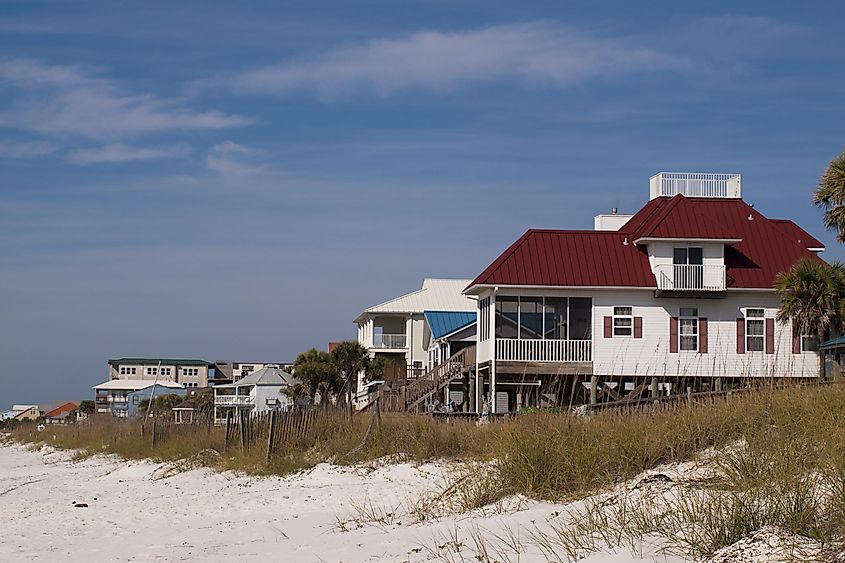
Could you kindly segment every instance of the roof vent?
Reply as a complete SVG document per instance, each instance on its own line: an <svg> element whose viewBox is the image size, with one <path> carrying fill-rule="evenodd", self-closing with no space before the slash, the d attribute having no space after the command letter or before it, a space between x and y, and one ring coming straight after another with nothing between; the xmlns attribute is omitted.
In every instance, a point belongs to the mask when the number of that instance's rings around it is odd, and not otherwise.
<svg viewBox="0 0 845 563"><path fill-rule="evenodd" d="M659 197L672 197L679 194L689 197L724 198L741 199L741 174L709 173L692 173L660 172L650 178L650 200Z"/></svg>

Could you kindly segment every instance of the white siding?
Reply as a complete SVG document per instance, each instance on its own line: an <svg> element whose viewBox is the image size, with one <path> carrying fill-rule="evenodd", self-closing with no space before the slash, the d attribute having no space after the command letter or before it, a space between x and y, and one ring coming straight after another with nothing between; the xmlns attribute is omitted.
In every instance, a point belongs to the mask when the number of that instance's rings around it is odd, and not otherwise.
<svg viewBox="0 0 845 563"><path fill-rule="evenodd" d="M599 375L730 377L815 377L818 373L818 356L813 352L792 355L792 330L790 325L775 324L774 353L756 352L736 353L736 319L744 316L744 308L763 308L767 318L775 318L779 300L773 291L729 291L724 299L655 298L652 289L609 290L519 289L499 289L500 295L592 297L593 301L592 329L593 343L593 372ZM708 352L703 354L690 351L669 352L670 317L678 317L680 307L696 307L700 317L708 319ZM634 317L642 317L642 338L624 337L604 338L603 327L604 317L613 315L613 306L632 306ZM495 332L491 327L491 339L478 343L478 362L492 360Z"/></svg>

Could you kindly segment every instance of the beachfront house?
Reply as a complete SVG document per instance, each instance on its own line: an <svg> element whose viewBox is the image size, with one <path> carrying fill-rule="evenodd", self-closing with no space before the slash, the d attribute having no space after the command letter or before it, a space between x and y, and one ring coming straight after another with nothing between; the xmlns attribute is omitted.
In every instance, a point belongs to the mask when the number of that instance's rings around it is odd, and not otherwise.
<svg viewBox="0 0 845 563"><path fill-rule="evenodd" d="M595 218L595 230L529 230L478 275L464 290L477 308L477 366L472 391L477 409L486 403L493 412L506 412L533 405L556 405L730 388L753 378L796 379L818 377L817 341L813 335L801 334L774 319L780 302L773 286L777 274L788 270L799 259L818 260L824 245L790 220L768 218L742 198L741 177L737 174L659 173L650 179L650 200L634 215L607 214Z"/></svg>
<svg viewBox="0 0 845 563"><path fill-rule="evenodd" d="M471 280L457 279L425 279L420 289L366 309L355 319L358 330L358 342L367 349L370 357L385 357L411 377L423 375L427 370L429 341L425 333L425 311L455 311L459 312L474 311L476 302L461 293ZM363 373L359 381L359 389L363 384Z"/></svg>
<svg viewBox="0 0 845 563"><path fill-rule="evenodd" d="M185 396L186 390L183 386L174 381L161 381L155 382L151 380L135 379L118 379L105 382L94 387L95 395L95 412L101 414L109 414L118 418L128 418L134 416L141 401L164 395L174 395Z"/></svg>
<svg viewBox="0 0 845 563"><path fill-rule="evenodd" d="M233 383L214 386L214 416L216 424L224 424L228 416L236 421L240 419L241 413L248 417L271 411L286 411L293 406L293 401L285 392L298 383L294 376L277 365L268 365L263 368Z"/></svg>
<svg viewBox="0 0 845 563"><path fill-rule="evenodd" d="M65 424L75 422L76 414L78 407L77 403L67 402L46 410L44 416L46 423L51 424Z"/></svg>
<svg viewBox="0 0 845 563"><path fill-rule="evenodd" d="M294 367L292 363L286 362L237 362L217 361L213 363L215 376L210 382L213 385L227 384L235 382L269 366L279 367L284 371L291 372Z"/></svg>
<svg viewBox="0 0 845 563"><path fill-rule="evenodd" d="M109 380L152 380L176 382L184 388L203 388L208 387L211 369L213 365L203 360L195 359L145 358L120 358L108 360L109 372Z"/></svg>

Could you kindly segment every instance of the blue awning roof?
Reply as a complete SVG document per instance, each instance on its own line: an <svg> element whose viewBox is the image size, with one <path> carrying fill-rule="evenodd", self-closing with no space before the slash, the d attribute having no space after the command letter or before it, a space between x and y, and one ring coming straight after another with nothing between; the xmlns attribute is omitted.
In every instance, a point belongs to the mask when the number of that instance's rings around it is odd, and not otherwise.
<svg viewBox="0 0 845 563"><path fill-rule="evenodd" d="M476 322L476 312L452 311L425 311L425 317L433 337L438 339L470 325Z"/></svg>
<svg viewBox="0 0 845 563"><path fill-rule="evenodd" d="M827 341L821 344L819 348L821 349L845 346L845 336L840 336L840 337Z"/></svg>

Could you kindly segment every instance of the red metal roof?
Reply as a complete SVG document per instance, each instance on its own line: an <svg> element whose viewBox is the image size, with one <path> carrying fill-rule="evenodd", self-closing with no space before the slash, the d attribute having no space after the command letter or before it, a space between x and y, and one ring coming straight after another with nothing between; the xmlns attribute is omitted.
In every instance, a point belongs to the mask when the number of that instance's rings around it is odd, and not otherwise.
<svg viewBox="0 0 845 563"><path fill-rule="evenodd" d="M73 411L79 407L73 402L69 402L55 408L44 415L46 417L57 417L64 413Z"/></svg>
<svg viewBox="0 0 845 563"><path fill-rule="evenodd" d="M771 221L781 228L787 236L791 238L803 246L809 249L824 249L825 245L791 220L783 219L771 219Z"/></svg>
<svg viewBox="0 0 845 563"><path fill-rule="evenodd" d="M772 288L777 274L790 268L800 258L820 259L803 243L798 243L795 229L779 220L769 220L740 199L690 198L677 195L671 198L656 198L650 201L618 231L581 231L529 230L481 273L470 285L584 286L589 287L656 287L644 246L633 245L638 238L737 239L742 241L726 248L727 284L728 288ZM805 232L790 221L793 226L807 236Z"/></svg>
<svg viewBox="0 0 845 563"><path fill-rule="evenodd" d="M529 230L477 277L470 285L485 284L551 286L592 286L653 287L655 282L645 250L634 245L630 237L620 232L602 231L579 231Z"/></svg>

